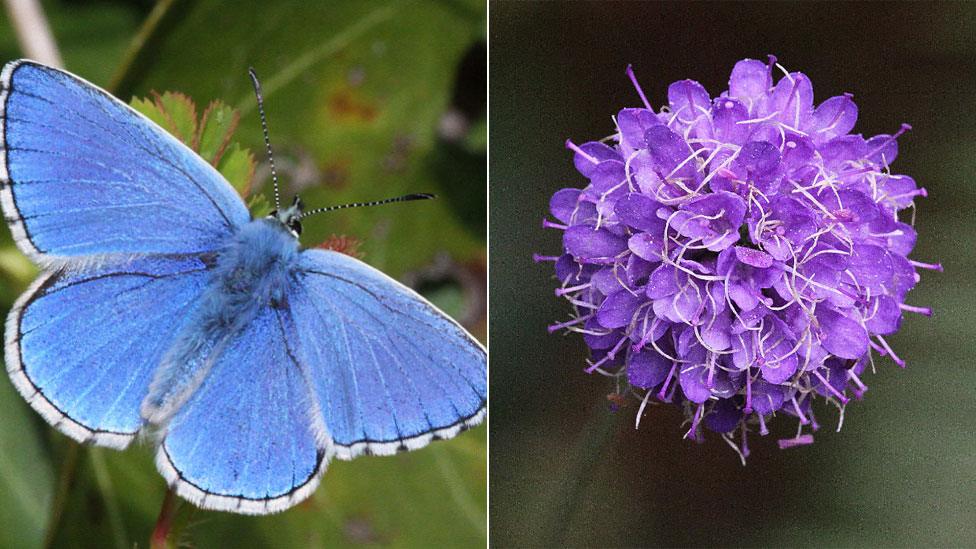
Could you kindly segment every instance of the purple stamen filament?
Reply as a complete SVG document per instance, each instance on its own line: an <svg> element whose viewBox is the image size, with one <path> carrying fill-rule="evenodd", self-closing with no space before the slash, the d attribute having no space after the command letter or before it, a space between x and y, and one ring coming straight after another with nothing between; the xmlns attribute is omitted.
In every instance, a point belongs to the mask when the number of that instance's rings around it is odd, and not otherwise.
<svg viewBox="0 0 976 549"><path fill-rule="evenodd" d="M639 96L645 106L648 110L652 110L651 105L636 78L632 65L628 65L626 71L627 76L631 81Z"/></svg>
<svg viewBox="0 0 976 549"><path fill-rule="evenodd" d="M585 158L589 161L594 164L599 164L598 160L584 151L574 143L570 140L566 140L566 147L572 150L577 154L578 154Z"/></svg>
<svg viewBox="0 0 976 549"><path fill-rule="evenodd" d="M932 308L912 306L903 303L899 303L899 308L902 310L919 314L930 317L932 316Z"/></svg>
<svg viewBox="0 0 976 549"><path fill-rule="evenodd" d="M929 270L933 270L939 272L943 272L943 268L941 263L926 263L910 260L910 264L915 267Z"/></svg>
<svg viewBox="0 0 976 549"><path fill-rule="evenodd" d="M812 444L814 442L814 438L812 434L804 434L790 439L782 439L778 440L778 445L780 449L785 449L793 447Z"/></svg>

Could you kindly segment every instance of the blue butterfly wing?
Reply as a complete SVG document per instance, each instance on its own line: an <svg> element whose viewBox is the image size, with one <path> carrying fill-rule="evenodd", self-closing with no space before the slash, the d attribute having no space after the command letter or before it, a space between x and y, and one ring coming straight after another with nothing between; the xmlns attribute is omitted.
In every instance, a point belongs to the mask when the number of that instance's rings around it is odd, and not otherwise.
<svg viewBox="0 0 976 549"><path fill-rule="evenodd" d="M332 452L327 439L317 439L315 405L305 376L285 338L289 322L278 309L267 307L223 351L200 386L169 422L156 457L157 467L179 495L201 507L250 514L265 514L286 509L312 494Z"/></svg>
<svg viewBox="0 0 976 549"><path fill-rule="evenodd" d="M246 206L222 176L204 160L157 125L101 89L66 72L27 61L13 61L4 67L0 80L0 203L19 248L38 261L48 256L69 257L100 254L185 253L213 251L224 236L250 219Z"/></svg>
<svg viewBox="0 0 976 549"><path fill-rule="evenodd" d="M416 293L377 270L347 255L323 250L309 250L301 253L300 281L289 300L299 360L306 368L330 438L334 441L336 456L347 460L364 453L383 455L424 446L434 438L449 438L482 420L485 413L487 374L485 350L472 336Z"/></svg>
<svg viewBox="0 0 976 549"><path fill-rule="evenodd" d="M6 366L13 383L26 400L51 424L75 440L118 448L126 447L143 424L139 409L156 366L203 290L208 266L204 258L184 256L137 258L124 264L90 268L83 272L60 271L43 273L19 299L9 314L6 325Z"/></svg>

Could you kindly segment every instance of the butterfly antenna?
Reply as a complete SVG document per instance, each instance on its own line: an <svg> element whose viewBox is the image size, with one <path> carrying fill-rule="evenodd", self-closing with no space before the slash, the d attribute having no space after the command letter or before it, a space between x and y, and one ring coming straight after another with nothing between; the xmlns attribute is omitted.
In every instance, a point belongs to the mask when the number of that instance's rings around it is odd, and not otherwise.
<svg viewBox="0 0 976 549"><path fill-rule="evenodd" d="M435 195L427 193L415 193L397 197L374 201L352 203L319 208L308 211L302 214L301 219L316 214L337 210L350 208L375 206L392 203L420 200L433 199Z"/></svg>
<svg viewBox="0 0 976 549"><path fill-rule="evenodd" d="M266 117L263 106L263 96L261 86L257 74L253 68L249 68L248 72L253 84L254 90L256 96L259 114L263 132L264 140L272 177L274 190L275 210L280 209L279 187L273 155L272 147L270 142L268 126L266 121Z"/></svg>

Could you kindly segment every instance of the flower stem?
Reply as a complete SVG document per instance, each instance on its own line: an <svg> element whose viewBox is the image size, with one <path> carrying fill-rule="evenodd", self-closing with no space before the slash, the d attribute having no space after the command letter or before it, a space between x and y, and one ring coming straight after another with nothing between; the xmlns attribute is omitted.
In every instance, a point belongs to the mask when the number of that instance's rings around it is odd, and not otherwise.
<svg viewBox="0 0 976 549"><path fill-rule="evenodd" d="M175 546L169 539L176 514L179 502L172 488L167 489L155 527L150 539L150 547L153 549L168 549Z"/></svg>
<svg viewBox="0 0 976 549"><path fill-rule="evenodd" d="M604 456L607 445L611 441L617 419L617 415L609 411L604 401L599 400L591 412L590 418L582 431L572 455L576 457L565 476L555 500L556 504L547 529L543 545L553 547L565 546L566 536L581 501L594 476L592 472L598 461Z"/></svg>

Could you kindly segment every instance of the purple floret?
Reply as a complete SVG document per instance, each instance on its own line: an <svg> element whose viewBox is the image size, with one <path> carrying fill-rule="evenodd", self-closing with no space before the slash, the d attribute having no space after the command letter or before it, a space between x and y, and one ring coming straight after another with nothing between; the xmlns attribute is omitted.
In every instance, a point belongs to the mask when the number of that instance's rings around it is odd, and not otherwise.
<svg viewBox="0 0 976 549"><path fill-rule="evenodd" d="M772 416L791 416L800 423L796 436L779 442L782 449L811 443L817 426L812 401L823 400L843 409L852 397L860 398L867 389L860 376L873 361L872 350L905 367L884 337L898 331L904 311L930 316L930 309L906 304L905 297L919 280L918 269L942 270L940 265L908 260L917 236L912 226L916 198L927 196L911 177L892 174L890 166L898 152L897 138L909 129L868 138L852 133L859 111L849 93L814 104L812 82L802 73L787 73L771 56L768 63L745 59L734 66L727 90L712 98L700 83L685 79L668 87L668 103L655 113L629 67L627 71L644 106L618 112L616 133L605 142L567 143L578 171L588 182L585 187L561 189L553 195L545 226L563 231L561 256L536 256L536 261L554 261L560 285L555 293L572 303L573 317L549 329L580 332L592 352L586 371L616 377L623 389L641 399L640 413L653 400L681 407L689 423L687 436L701 441L703 429L718 433L746 459L748 432L766 433Z"/></svg>

